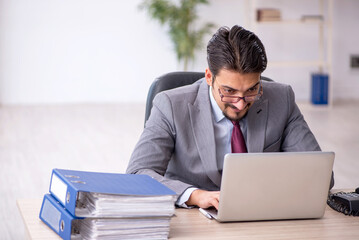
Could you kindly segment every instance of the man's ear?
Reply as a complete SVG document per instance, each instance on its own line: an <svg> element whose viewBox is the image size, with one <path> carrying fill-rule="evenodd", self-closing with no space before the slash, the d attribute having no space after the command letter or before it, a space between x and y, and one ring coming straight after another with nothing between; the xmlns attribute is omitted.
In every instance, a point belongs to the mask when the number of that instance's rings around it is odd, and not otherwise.
<svg viewBox="0 0 359 240"><path fill-rule="evenodd" d="M206 68L205 71L205 75L206 81L209 86L212 86L212 81L213 77L212 79L213 76L210 70L208 69L210 68Z"/></svg>

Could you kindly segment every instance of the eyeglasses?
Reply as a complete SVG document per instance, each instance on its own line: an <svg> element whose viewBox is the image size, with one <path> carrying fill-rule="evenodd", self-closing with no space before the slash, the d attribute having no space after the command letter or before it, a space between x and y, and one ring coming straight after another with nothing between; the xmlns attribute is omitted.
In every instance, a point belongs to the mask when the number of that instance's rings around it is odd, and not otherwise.
<svg viewBox="0 0 359 240"><path fill-rule="evenodd" d="M261 97L262 93L261 91L262 89L261 81L260 81L256 84L259 84L258 90L257 94L244 96L243 97L235 96L227 96L222 94L220 88L218 88L219 94L220 97L222 102L231 103L236 103L240 101L241 99L245 102L247 103L249 102L253 102L257 100Z"/></svg>

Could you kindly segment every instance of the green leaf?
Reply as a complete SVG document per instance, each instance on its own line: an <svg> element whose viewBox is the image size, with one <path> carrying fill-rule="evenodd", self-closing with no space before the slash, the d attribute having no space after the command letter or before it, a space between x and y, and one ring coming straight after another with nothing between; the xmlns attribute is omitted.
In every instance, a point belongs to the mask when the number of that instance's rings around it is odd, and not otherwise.
<svg viewBox="0 0 359 240"><path fill-rule="evenodd" d="M173 43L176 53L178 61L184 60L185 70L189 60L193 60L196 49L202 46L203 37L211 31L214 26L212 23L207 23L196 31L190 29L194 29L194 23L198 16L195 8L200 4L208 4L208 0L181 0L178 5L172 4L173 1L165 0L145 0L139 5L140 9L146 9L150 17L160 22L161 25L169 25L169 31L168 33Z"/></svg>

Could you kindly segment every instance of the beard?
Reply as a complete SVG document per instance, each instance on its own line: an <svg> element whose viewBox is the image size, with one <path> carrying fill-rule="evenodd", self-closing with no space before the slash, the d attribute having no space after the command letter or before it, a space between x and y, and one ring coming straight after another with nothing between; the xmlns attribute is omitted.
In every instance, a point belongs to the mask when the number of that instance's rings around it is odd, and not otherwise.
<svg viewBox="0 0 359 240"><path fill-rule="evenodd" d="M238 109L233 105L228 103L224 105L224 111L222 112L224 116L228 119L232 121L238 121L245 117L248 112L249 109L252 104L250 103L247 104L244 109L239 112L233 112L233 114L231 114L235 116L230 116L228 113L228 109Z"/></svg>

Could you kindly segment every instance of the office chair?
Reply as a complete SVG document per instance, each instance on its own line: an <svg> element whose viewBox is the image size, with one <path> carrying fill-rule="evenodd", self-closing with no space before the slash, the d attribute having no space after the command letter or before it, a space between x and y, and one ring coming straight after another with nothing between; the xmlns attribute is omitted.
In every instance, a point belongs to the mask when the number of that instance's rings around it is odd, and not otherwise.
<svg viewBox="0 0 359 240"><path fill-rule="evenodd" d="M157 93L182 86L189 85L202 78L205 76L204 72L172 72L163 75L155 79L153 83L151 85L149 89L146 102L145 117L145 124L148 119L152 108L152 104L153 100ZM273 80L267 77L261 76L261 80L269 81L273 81Z"/></svg>
<svg viewBox="0 0 359 240"><path fill-rule="evenodd" d="M146 102L145 119L145 124L148 119L152 108L152 104L153 100L157 93L175 88L182 86L189 85L202 78L205 76L204 72L172 72L163 75L155 79L153 83L151 85L149 89Z"/></svg>

